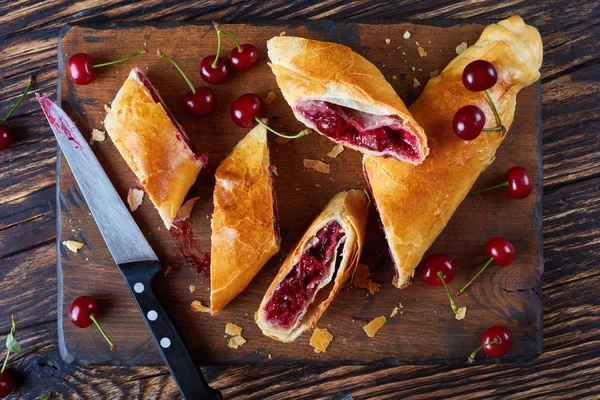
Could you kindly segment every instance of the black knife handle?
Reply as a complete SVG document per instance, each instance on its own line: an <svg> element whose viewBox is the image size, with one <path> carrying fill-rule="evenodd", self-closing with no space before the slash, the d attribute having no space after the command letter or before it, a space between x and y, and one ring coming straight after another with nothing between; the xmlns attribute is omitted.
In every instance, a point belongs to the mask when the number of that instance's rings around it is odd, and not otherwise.
<svg viewBox="0 0 600 400"><path fill-rule="evenodd" d="M178 333L175 327L163 309L154 291L153 282L154 278L162 268L160 263L156 261L149 261L145 262L136 262L118 265L141 312L144 320L148 326L165 362L178 386L185 400L210 399L222 399L221 393L209 386L198 366L195 364L187 347Z"/></svg>

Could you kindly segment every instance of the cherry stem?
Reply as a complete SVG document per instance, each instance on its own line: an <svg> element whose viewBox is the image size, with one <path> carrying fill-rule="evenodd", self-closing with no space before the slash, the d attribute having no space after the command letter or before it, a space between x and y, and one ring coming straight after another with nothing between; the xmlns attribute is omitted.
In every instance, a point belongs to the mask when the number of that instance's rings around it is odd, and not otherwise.
<svg viewBox="0 0 600 400"><path fill-rule="evenodd" d="M490 258L486 263L472 279L463 287L457 292L456 292L455 296L460 296L471 284L474 281L482 274L491 263L493 260L493 258Z"/></svg>
<svg viewBox="0 0 600 400"><path fill-rule="evenodd" d="M492 128L484 128L481 130L486 131L500 131L505 129L498 111L488 91L484 89L484 92L492 108L499 126Z"/></svg>
<svg viewBox="0 0 600 400"><path fill-rule="evenodd" d="M116 351L117 349L113 342L110 340L96 319L93 313L91 314L89 314L89 318L92 320L100 331L103 336L110 346L112 351Z"/></svg>
<svg viewBox="0 0 600 400"><path fill-rule="evenodd" d="M240 53L243 51L243 50L241 46L235 36L226 30L222 28L220 28L221 31L231 38Z"/></svg>
<svg viewBox="0 0 600 400"><path fill-rule="evenodd" d="M0 371L0 376L2 376L3 375L5 370L8 363L9 357L11 352L8 348L7 351L7 353L3 363L2 369Z"/></svg>
<svg viewBox="0 0 600 400"><path fill-rule="evenodd" d="M275 130L262 121L259 117L255 117L256 122L257 122L271 132L281 137L288 139L296 139L310 134L311 133L309 129L306 129L302 131L295 135L289 135L283 134Z"/></svg>
<svg viewBox="0 0 600 400"><path fill-rule="evenodd" d="M218 43L216 56L212 64L211 65L212 69L216 69L217 67L218 60L220 55L221 45L221 32L222 32L220 28L217 28L217 31ZM219 26L217 25L219 24L215 24L215 27Z"/></svg>
<svg viewBox="0 0 600 400"><path fill-rule="evenodd" d="M456 313L457 311L457 307L454 300L452 295L445 281L444 280L442 271L437 271L437 275L441 281L445 289L449 299L452 310Z"/></svg>
<svg viewBox="0 0 600 400"><path fill-rule="evenodd" d="M111 65L125 61L147 52L147 50L143 49L145 50L139 50L121 59L105 63L97 64L95 64L91 67L96 68Z"/></svg>
<svg viewBox="0 0 600 400"><path fill-rule="evenodd" d="M473 351L469 357L468 360L469 363L473 363L475 359L476 354L482 349L487 346L497 344L499 343L499 341L497 337L491 341L482 345Z"/></svg>
<svg viewBox="0 0 600 400"><path fill-rule="evenodd" d="M187 76L175 61L168 55L164 53L159 49L157 49L157 55L162 58L166 59L171 62L180 73L190 88L193 94L197 93L195 88Z"/></svg>
<svg viewBox="0 0 600 400"><path fill-rule="evenodd" d="M468 197L483 193L488 191L503 187L508 187L508 181L507 181L500 184L495 185L481 190L469 193L467 196Z"/></svg>
<svg viewBox="0 0 600 400"><path fill-rule="evenodd" d="M28 83L24 92L20 97L17 102L10 110L6 116L0 122L0 124L4 124L16 109L22 102L25 97L28 93L32 86L34 81L34 77L30 76Z"/></svg>

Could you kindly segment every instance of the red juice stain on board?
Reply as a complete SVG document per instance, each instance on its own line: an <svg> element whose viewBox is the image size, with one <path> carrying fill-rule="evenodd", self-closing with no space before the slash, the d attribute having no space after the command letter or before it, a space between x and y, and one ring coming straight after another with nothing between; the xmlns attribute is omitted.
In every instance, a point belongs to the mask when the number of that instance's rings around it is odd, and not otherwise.
<svg viewBox="0 0 600 400"><path fill-rule="evenodd" d="M182 259L182 261L190 265L195 269L197 273L202 274L207 277L210 275L210 253L206 253L199 250L199 245L193 233L191 220L178 221L174 223L170 230L172 236L176 243L175 253Z"/></svg>

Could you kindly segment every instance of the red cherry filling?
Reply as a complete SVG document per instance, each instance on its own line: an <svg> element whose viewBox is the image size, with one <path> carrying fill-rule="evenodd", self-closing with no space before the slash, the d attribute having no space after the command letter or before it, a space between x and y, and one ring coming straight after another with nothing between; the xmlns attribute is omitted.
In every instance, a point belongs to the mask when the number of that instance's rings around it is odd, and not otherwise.
<svg viewBox="0 0 600 400"><path fill-rule="evenodd" d="M304 312L313 301L322 282L326 278L328 270L327 264L331 261L338 246L346 235L338 222L333 221L318 231L314 238L309 241L309 245L304 250L298 262L277 287L265 307L268 322L283 328L287 328L295 324L300 314Z"/></svg>
<svg viewBox="0 0 600 400"><path fill-rule="evenodd" d="M374 115L324 101L314 100L305 100L299 102L295 107L296 112L305 119L310 127L331 138L335 141L359 149L366 149L384 157L388 157L415 162L421 161L421 152L417 137L409 131L397 117L385 115Z"/></svg>

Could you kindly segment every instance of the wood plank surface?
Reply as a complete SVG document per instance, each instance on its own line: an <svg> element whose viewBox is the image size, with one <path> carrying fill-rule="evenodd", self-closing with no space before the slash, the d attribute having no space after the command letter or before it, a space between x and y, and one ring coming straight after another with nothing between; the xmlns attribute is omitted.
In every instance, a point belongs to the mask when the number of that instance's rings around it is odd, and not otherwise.
<svg viewBox="0 0 600 400"><path fill-rule="evenodd" d="M335 159L325 156L334 146L326 137L314 135L293 141L279 141L271 134L271 159L278 172L275 181L283 249L259 273L250 286L217 316L194 313L189 306L194 299L209 304L209 281L176 255L178 243L166 229L148 198L133 215L163 263L174 269L158 281L158 292L200 365L268 363L272 364L311 363L338 364L462 363L479 342L479 337L490 325L508 326L515 340L510 354L498 360L482 358L482 362L529 361L542 353L542 304L539 296L543 267L541 257L541 212L537 189L526 200L514 201L503 190L466 200L428 254L439 252L451 254L457 264L457 278L450 285L456 292L485 262L484 244L494 234L510 238L519 253L512 267L489 269L457 303L468 308L466 319L457 322L442 288L430 288L418 276L410 287L401 291L392 286L393 267L373 209L361 261L370 265L374 281L382 284L378 293L370 296L368 290L346 287L329 308L316 326L329 328L335 339L325 353L315 353L309 345L311 330L289 345L264 337L252 317L286 254L329 199L340 191L364 186L361 153L347 149ZM112 101L132 66L138 66L147 74L189 136L196 150L208 153L212 172L248 130L237 127L229 117L229 106L237 96L249 91L264 97L273 89L279 97L267 106L267 114L280 130L293 133L302 130L281 94L266 61L266 40L280 34L336 41L356 49L381 68L399 94L408 99L417 97L434 69L440 71L456 56L456 46L464 41L473 44L486 25L476 24L451 25L443 21L434 22L439 26L407 24L355 24L313 21L306 24L279 24L227 25L242 41L256 43L262 56L260 65L249 73L233 75L227 82L214 87L218 104L215 114L201 118L190 118L181 101L188 88L174 67L155 55L156 47L173 56L194 82L199 80L198 63L203 56L215 50L216 36L211 25L193 25L99 29L75 26L69 29L59 41L61 101L88 140L93 127L102 129L104 106ZM60 166L58 217L61 225L58 241L79 240L86 246L75 255L61 245L59 269L63 284L59 289L63 335L58 339L64 359L89 364L134 365L158 365L163 362L80 193L65 159ZM540 163L538 86L534 85L520 92L514 123L493 164L481 177L477 187L488 186L504 179L507 169L518 164L532 170L533 182L539 183L537 171ZM86 52L102 63L117 49L123 54L132 53L142 46L150 52L130 62L99 71L96 81L87 86L73 86L62 67L75 52ZM100 320L120 351L112 352L93 330L82 331L71 323L67 312L74 297L92 293L105 308ZM136 178L109 139L92 147L125 202L128 188L136 187ZM191 216L192 227L202 251L210 249L211 186L205 186ZM229 321L242 326L247 343L237 350L228 348L224 328ZM375 338L368 338L361 327L382 314L389 320ZM319 159L331 165L331 175L304 168L303 159ZM404 306L395 318L388 317L399 302ZM419 57L417 41L428 51L427 57ZM400 36L406 31L412 32L409 40ZM423 83L418 88L413 85L414 78ZM197 288L192 295L188 289L191 284Z"/></svg>
<svg viewBox="0 0 600 400"><path fill-rule="evenodd" d="M202 368L211 384L222 390L227 398L415 398L507 398L532 399L597 398L600 392L598 281L597 267L600 257L600 219L597 124L600 114L598 63L600 10L597 2L552 0L545 2L448 1L358 2L335 1L257 2L244 1L170 2L151 0L135 3L122 1L40 2L33 0L0 1L0 108L4 114L17 99L30 74L37 74L37 90L53 94L57 79L56 48L59 29L66 23L187 21L196 22L215 20L243 23L254 19L319 18L350 19L387 18L399 21L439 18L470 20L474 18L498 20L517 13L538 26L546 44L542 75L544 178L544 243L545 271L543 277L544 333L544 353L534 362L509 366L400 366L389 368L376 366L316 367L312 366L214 367ZM7 334L11 312L21 321L18 336L23 342L25 352L13 358L11 369L19 387L11 399L42 399L50 390L55 398L124 398L167 399L180 397L165 367L89 367L62 362L57 349L55 246L55 142L34 100L29 97L8 124L18 136L14 147L0 154L0 291L0 333ZM31 247L19 244L26 239Z"/></svg>

